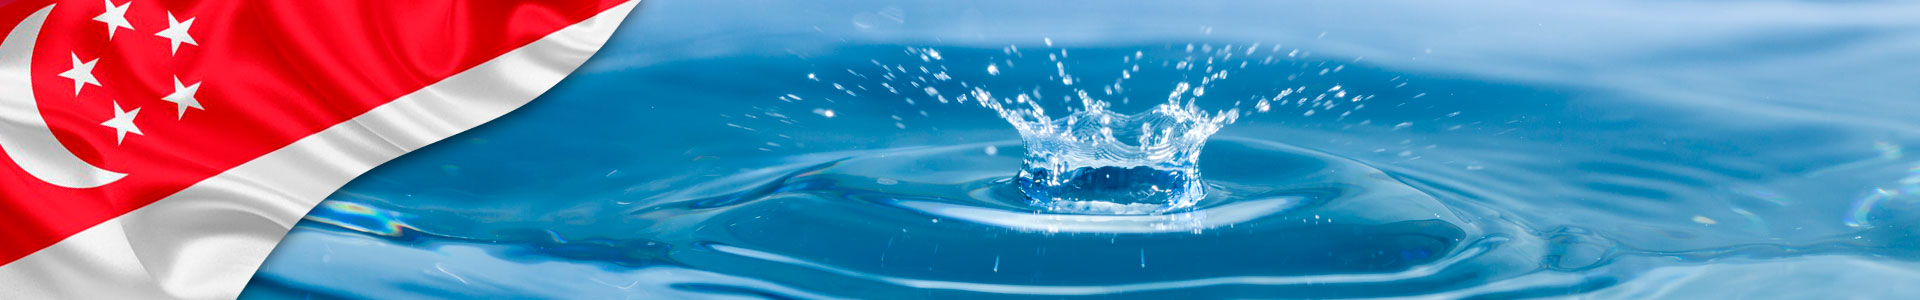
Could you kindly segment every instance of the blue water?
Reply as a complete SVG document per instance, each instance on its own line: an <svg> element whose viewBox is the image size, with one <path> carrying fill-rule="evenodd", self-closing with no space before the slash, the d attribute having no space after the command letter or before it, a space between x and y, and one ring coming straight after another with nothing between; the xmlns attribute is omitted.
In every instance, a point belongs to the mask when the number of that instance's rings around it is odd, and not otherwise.
<svg viewBox="0 0 1920 300"><path fill-rule="evenodd" d="M1619 1L1564 3L1509 1L1049 1L862 1L648 0L582 70L522 110L379 167L330 197L291 232L247 288L247 299L563 298L568 299L769 298L1270 298L1909 299L1920 291L1920 158L1904 155L1920 141L1920 4L1873 1ZM1127 113L1164 102L1180 82L1197 83L1220 69L1232 72L1195 97L1201 106L1247 112L1209 139L1197 160L1205 194L1188 208L1145 214L1063 213L1035 206L1017 184L1025 153L1019 132L992 110L954 100L976 86L1000 95L1029 94L1062 115L1081 89ZM1259 113L1257 99L1284 99L1338 98L1270 103Z"/></svg>

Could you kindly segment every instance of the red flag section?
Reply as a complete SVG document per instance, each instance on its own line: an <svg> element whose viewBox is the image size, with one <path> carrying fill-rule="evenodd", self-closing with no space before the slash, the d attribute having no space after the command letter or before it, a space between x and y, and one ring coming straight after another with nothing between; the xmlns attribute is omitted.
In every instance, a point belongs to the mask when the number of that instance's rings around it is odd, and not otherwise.
<svg viewBox="0 0 1920 300"><path fill-rule="evenodd" d="M0 5L0 29L11 33L37 12L49 9L30 56L30 93L0 86L0 93L26 95L26 99L1 97L0 122L15 129L45 128L59 145L33 145L27 135L0 131L0 142L16 153L0 153L0 265L12 262L90 227L162 199L196 183L520 47L625 2L610 0L570 1L476 1L454 0L358 1L93 0L55 1L24 0ZM93 174L58 174L89 171L52 167L48 153L70 156L99 169ZM34 118L9 115L35 107L45 125L31 124ZM0 52L26 43L9 39L0 43ZM50 150L24 155L35 146Z"/></svg>

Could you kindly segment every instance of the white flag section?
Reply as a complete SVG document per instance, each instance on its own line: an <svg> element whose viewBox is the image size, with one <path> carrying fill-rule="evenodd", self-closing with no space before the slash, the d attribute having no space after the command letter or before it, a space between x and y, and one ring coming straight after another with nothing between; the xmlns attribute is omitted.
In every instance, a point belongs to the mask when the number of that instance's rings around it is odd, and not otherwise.
<svg viewBox="0 0 1920 300"><path fill-rule="evenodd" d="M518 108L548 90L599 50L639 1L627 2L479 65L206 180L152 204L93 227L0 268L0 299L228 299L235 298L270 252L294 224L325 197L376 165L489 121Z"/></svg>

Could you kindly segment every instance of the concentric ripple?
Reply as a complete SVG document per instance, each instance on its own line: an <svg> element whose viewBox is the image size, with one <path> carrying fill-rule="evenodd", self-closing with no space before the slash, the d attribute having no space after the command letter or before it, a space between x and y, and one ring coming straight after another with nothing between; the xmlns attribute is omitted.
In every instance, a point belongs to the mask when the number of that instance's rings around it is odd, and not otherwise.
<svg viewBox="0 0 1920 300"><path fill-rule="evenodd" d="M1026 204L1006 170L1021 163L1018 157L980 153L978 145L880 151L819 164L790 167L791 172L767 179L763 185L730 189L710 186L667 198L687 199L638 209L633 213L663 220L653 232L686 234L662 239L692 247L674 256L682 263L718 273L743 274L801 289L845 291L845 296L864 297L925 293L964 295L1013 294L1054 295L1204 295L1222 297L1250 297L1260 295L1352 295L1357 286L1381 296L1414 295L1457 288L1526 271L1539 254L1520 246L1537 242L1506 224L1467 221L1433 198L1361 163L1280 144L1248 139L1217 139L1200 164L1209 172L1209 194L1192 208L1156 215L1051 214ZM1209 164L1209 159L1239 162ZM752 181L736 178L714 182Z"/></svg>

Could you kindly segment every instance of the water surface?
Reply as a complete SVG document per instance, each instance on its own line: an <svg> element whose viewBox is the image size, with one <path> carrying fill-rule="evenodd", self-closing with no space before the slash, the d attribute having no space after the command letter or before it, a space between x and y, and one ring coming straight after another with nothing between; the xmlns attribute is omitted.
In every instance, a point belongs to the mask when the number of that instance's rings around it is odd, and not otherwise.
<svg viewBox="0 0 1920 300"><path fill-rule="evenodd" d="M649 0L583 70L520 111L382 166L337 193L295 228L252 282L243 298L1072 298L1301 298L1898 299L1920 294L1920 193L1920 161L1903 151L1920 145L1920 20L1915 3L1868 1L1624 1L1565 3L1510 1L1154 1L1117 5L1107 1L813 2ZM1231 74L1188 96L1210 111L1241 108L1240 117L1213 134L1196 160L1206 191L1190 208L1139 214L1050 213L1031 204L1015 182L1026 152L1019 132L996 111L956 100L977 87L1001 95L1030 94L1063 115L1082 91L1124 113L1148 110L1186 83L1197 86L1221 69Z"/></svg>

